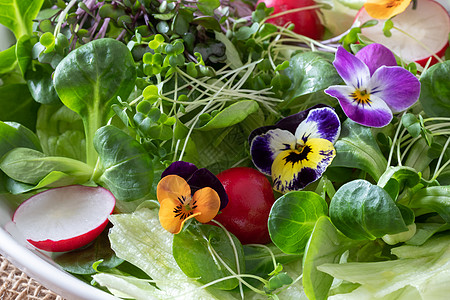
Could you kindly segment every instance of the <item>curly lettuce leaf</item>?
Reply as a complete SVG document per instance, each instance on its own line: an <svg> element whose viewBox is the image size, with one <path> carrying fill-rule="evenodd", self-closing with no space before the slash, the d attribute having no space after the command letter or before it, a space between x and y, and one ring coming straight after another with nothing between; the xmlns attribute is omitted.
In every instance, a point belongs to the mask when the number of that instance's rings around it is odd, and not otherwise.
<svg viewBox="0 0 450 300"><path fill-rule="evenodd" d="M138 299L171 299L181 295L187 298L203 299L207 300L216 299L237 299L238 294L210 288L203 289L201 284L185 275L178 266L172 254L173 235L162 228L159 222L157 210L144 208L129 214L119 214L110 216L110 220L114 225L109 234L111 245L117 256L137 266L153 279L158 289L133 277L124 278L119 276L100 274L94 276L95 280L115 293L123 293Z"/></svg>
<svg viewBox="0 0 450 300"><path fill-rule="evenodd" d="M318 267L320 271L325 272L339 279L361 284L362 285L351 293L334 295L330 299L385 299L447 299L450 292L450 235L442 235L431 239L421 246L406 245L394 248L390 251L399 258L398 259L389 261L365 263L356 262L341 264L324 264Z"/></svg>

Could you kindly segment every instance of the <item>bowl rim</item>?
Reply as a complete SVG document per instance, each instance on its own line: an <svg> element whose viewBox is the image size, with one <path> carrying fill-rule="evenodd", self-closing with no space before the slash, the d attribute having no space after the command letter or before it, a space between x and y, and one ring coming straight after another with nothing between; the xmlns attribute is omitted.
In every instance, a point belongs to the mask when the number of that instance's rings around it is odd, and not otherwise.
<svg viewBox="0 0 450 300"><path fill-rule="evenodd" d="M118 300L114 296L92 286L71 275L45 259L39 255L37 250L28 249L16 241L4 228L0 227L0 252L4 257L18 268L29 276L34 279L47 288L67 299L74 300L90 300L94 299L101 300Z"/></svg>

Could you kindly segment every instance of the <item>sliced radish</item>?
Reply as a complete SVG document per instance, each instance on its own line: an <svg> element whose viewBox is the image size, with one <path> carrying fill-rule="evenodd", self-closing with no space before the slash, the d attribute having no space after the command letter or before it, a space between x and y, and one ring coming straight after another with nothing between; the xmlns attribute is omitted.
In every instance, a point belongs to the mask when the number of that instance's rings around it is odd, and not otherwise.
<svg viewBox="0 0 450 300"><path fill-rule="evenodd" d="M35 195L31 197L20 205L15 212L13 216L13 221L16 225L18 230L22 233L29 243L42 250L54 252L60 252L73 250L83 246L94 240L104 229L108 222L108 217L114 209L116 200L112 193L106 189L101 187L90 187L77 185L50 189Z"/></svg>
<svg viewBox="0 0 450 300"><path fill-rule="evenodd" d="M402 13L396 16L392 19L394 26L406 32L407 34L401 32L395 29L391 29L392 37L386 37L383 33L384 20L380 20L376 26L364 28L362 30L362 34L375 42L386 46L405 61L410 62L415 61L424 67L428 60L432 56L432 63L436 63L437 59L433 55L440 57L444 56L446 50L449 44L450 22L449 14L443 6L432 0L418 0L416 9L414 9L412 4ZM363 7L356 16L354 25L359 25L369 20L373 19L367 13Z"/></svg>

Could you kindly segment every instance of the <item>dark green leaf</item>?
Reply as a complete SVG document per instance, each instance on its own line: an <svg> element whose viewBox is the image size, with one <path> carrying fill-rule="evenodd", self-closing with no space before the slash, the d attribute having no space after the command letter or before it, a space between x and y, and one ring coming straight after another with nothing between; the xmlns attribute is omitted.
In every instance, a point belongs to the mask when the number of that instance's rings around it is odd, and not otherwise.
<svg viewBox="0 0 450 300"><path fill-rule="evenodd" d="M220 5L220 0L198 0L197 7L198 5L198 8L203 14L211 16L214 15L214 10L218 8Z"/></svg>
<svg viewBox="0 0 450 300"><path fill-rule="evenodd" d="M328 88L329 86L341 83L342 81L335 68L332 64L334 57L328 53L316 52L304 52L293 56L290 60L289 66L285 71L285 73L290 79L292 83L291 87L287 92L285 98L287 99L291 99Z"/></svg>
<svg viewBox="0 0 450 300"><path fill-rule="evenodd" d="M66 271L75 274L80 274L85 275L94 274L97 272L93 269L92 265L100 260L102 260L98 267L99 270L107 270L116 267L124 261L117 257L111 248L107 233L109 231L104 231L95 241L88 246L84 248L70 252L64 253L55 257L54 260L59 265Z"/></svg>
<svg viewBox="0 0 450 300"><path fill-rule="evenodd" d="M172 28L173 31L178 34L181 35L189 31L189 25L192 21L194 17L192 11L191 11L187 9L180 9L176 15L173 21Z"/></svg>
<svg viewBox="0 0 450 300"><path fill-rule="evenodd" d="M94 136L94 146L100 158L103 172L98 179L101 182L111 191L118 200L129 201L139 199L149 193L152 186L153 178L153 167L151 159L141 144L140 144L129 135L110 124L99 129Z"/></svg>
<svg viewBox="0 0 450 300"><path fill-rule="evenodd" d="M370 129L370 128L360 125L348 119L342 123L341 132L339 140L335 143L336 155L332 163L333 166L356 168L366 171L368 173L376 180L383 174L386 168L387 162L375 140Z"/></svg>
<svg viewBox="0 0 450 300"><path fill-rule="evenodd" d="M409 207L414 208L426 208L438 212L441 217L448 223L450 223L450 186L433 186L422 189L415 193L412 198L408 204Z"/></svg>
<svg viewBox="0 0 450 300"><path fill-rule="evenodd" d="M92 140L96 130L105 124L113 112L110 105L117 103L117 98L126 99L134 87L136 76L136 70L132 54L124 44L113 39L98 39L76 49L66 56L57 67L54 74L54 85L60 99L66 106L79 114L83 121L85 129L87 161L89 165L94 166L96 162L96 155L93 149Z"/></svg>
<svg viewBox="0 0 450 300"><path fill-rule="evenodd" d="M255 101L251 100L242 100L231 105L226 108L220 112L205 125L196 129L199 130L206 131L214 129L225 128L236 124L241 122L251 114L257 111L259 107Z"/></svg>
<svg viewBox="0 0 450 300"><path fill-rule="evenodd" d="M236 39L239 40L248 40L252 35L256 33L259 28L259 24L257 23L253 23L251 27L245 26L242 27L238 29L238 30L235 34Z"/></svg>
<svg viewBox="0 0 450 300"><path fill-rule="evenodd" d="M404 186L412 188L417 185L420 181L420 175L412 168L404 166L399 166L395 167L389 167L383 174L379 179L378 186L383 187L391 180L389 179L394 179L400 184L401 190Z"/></svg>
<svg viewBox="0 0 450 300"><path fill-rule="evenodd" d="M273 272L275 267L271 253L274 255L276 263L281 264L286 264L300 259L302 257L299 255L292 255L282 252L279 248L272 244L268 244L266 247L260 247L248 245L243 245L245 256L245 261L246 273L256 275L264 278L268 276L269 273ZM254 286L261 283L258 281L254 281ZM247 279L250 281L252 279Z"/></svg>
<svg viewBox="0 0 450 300"><path fill-rule="evenodd" d="M11 122L0 122L0 158L9 151L15 148L21 147L33 149L37 150L41 150L41 146L37 137L32 131L25 127L17 123Z"/></svg>
<svg viewBox="0 0 450 300"><path fill-rule="evenodd" d="M1 52L0 53L0 74L8 73L14 69L17 63L16 54L16 45L13 46Z"/></svg>
<svg viewBox="0 0 450 300"><path fill-rule="evenodd" d="M330 204L330 216L333 223L340 231L348 237L356 240L373 239L380 237L386 234L394 234L408 230L399 209L386 191L380 187L372 184L364 180L356 180L343 184L335 194Z"/></svg>
<svg viewBox="0 0 450 300"><path fill-rule="evenodd" d="M6 174L13 179L24 183L36 185L45 177L53 171L57 171L76 177L78 182L87 182L92 176L93 169L84 163L77 160L64 157L60 157L48 156L36 150L27 148L15 148L4 155L0 162L0 169Z"/></svg>
<svg viewBox="0 0 450 300"><path fill-rule="evenodd" d="M199 282L206 284L214 280L232 275L216 257L214 257L211 248L219 254L221 259L236 273L241 273L245 270L244 253L241 245L239 241L235 236L231 235L233 241L232 242L224 230L218 227L210 225L199 225L195 226L190 226L185 230L174 236L173 241L173 255L180 269L190 278L198 278ZM220 289L229 290L234 289L238 284L238 279L230 279L215 284L212 286ZM234 243L239 261L236 263L234 248L231 243Z"/></svg>
<svg viewBox="0 0 450 300"><path fill-rule="evenodd" d="M20 37L17 42L16 47L16 55L19 67L21 71L23 76L25 77L27 71L30 67L32 59L32 51L33 47L37 41L37 37L31 37L27 35Z"/></svg>
<svg viewBox="0 0 450 300"><path fill-rule="evenodd" d="M277 199L272 207L268 221L269 233L274 244L284 252L290 254L302 254L305 248L310 235L318 218L327 214L327 204L325 200L315 193L307 191L290 192Z"/></svg>
<svg viewBox="0 0 450 300"><path fill-rule="evenodd" d="M36 130L42 146L43 151L46 155L53 156L60 156L72 158L81 161L86 161L86 155L84 146L85 142L84 132L82 121L78 115L63 105L42 105L38 112L38 118L36 126Z"/></svg>
<svg viewBox="0 0 450 300"><path fill-rule="evenodd" d="M446 117L450 115L450 102L447 100L450 99L450 87L448 83L448 80L450 72L450 61L444 61L446 62L436 64L430 67L421 77L421 92L419 100L426 114L431 117L437 117L439 116Z"/></svg>
<svg viewBox="0 0 450 300"><path fill-rule="evenodd" d="M5 121L12 121L20 123L31 130L35 130L36 126L36 113L39 107L39 104L35 102L30 93L26 84L11 84L9 85L0 86L0 120Z"/></svg>
<svg viewBox="0 0 450 300"><path fill-rule="evenodd" d="M402 124L408 131L410 135L414 138L419 136L422 130L421 125L418 118L413 114L412 113L408 113L402 116Z"/></svg>
<svg viewBox="0 0 450 300"><path fill-rule="evenodd" d="M220 32L221 30L220 24L219 23L216 18L208 16L200 16L202 17L197 17L193 19L192 24L195 24L203 26L204 28Z"/></svg>
<svg viewBox="0 0 450 300"><path fill-rule="evenodd" d="M42 104L55 104L60 103L60 101L53 84L52 76L53 70L50 66L42 64L35 64L34 69L27 72L27 84L31 94L35 101Z"/></svg>

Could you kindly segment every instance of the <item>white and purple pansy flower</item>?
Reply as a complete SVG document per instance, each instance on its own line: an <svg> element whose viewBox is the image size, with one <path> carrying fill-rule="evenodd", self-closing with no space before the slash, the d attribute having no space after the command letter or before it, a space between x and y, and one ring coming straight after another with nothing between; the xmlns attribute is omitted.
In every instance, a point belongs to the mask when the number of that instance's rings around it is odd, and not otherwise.
<svg viewBox="0 0 450 300"><path fill-rule="evenodd" d="M251 133L249 139L251 156L254 164L260 172L272 177L274 190L284 193L301 189L320 178L335 156L335 150L333 145L340 133L340 121L333 109L324 105L318 105L309 109L282 119L275 125L258 128Z"/></svg>
<svg viewBox="0 0 450 300"><path fill-rule="evenodd" d="M371 44L361 49L355 56L346 51L342 46L338 48L335 59L333 63L338 73L345 82L346 86L331 86L324 92L331 96L337 98L344 112L351 120L362 125L372 127L383 127L389 124L392 119L394 113L399 113L409 108L418 100L420 93L420 82L411 72L397 65L395 57L389 49L380 44Z"/></svg>

